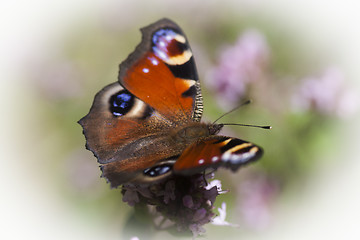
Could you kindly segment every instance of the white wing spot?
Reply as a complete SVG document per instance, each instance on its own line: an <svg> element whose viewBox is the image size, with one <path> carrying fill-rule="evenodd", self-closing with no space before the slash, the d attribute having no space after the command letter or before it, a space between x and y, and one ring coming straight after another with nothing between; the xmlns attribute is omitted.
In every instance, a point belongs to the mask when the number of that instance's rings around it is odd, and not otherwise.
<svg viewBox="0 0 360 240"><path fill-rule="evenodd" d="M159 41L159 43L158 43L160 47L165 47L166 45L164 41Z"/></svg>
<svg viewBox="0 0 360 240"><path fill-rule="evenodd" d="M225 162L230 161L228 160L232 160L230 159L232 154L229 152L225 152L221 157L221 159Z"/></svg>
<svg viewBox="0 0 360 240"><path fill-rule="evenodd" d="M152 59L151 61L153 65L158 65L158 61L156 59Z"/></svg>

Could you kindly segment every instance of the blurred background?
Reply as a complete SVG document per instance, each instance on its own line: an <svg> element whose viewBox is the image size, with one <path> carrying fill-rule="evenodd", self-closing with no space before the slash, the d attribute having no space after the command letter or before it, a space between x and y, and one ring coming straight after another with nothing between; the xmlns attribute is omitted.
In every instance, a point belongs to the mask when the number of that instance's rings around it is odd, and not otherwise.
<svg viewBox="0 0 360 240"><path fill-rule="evenodd" d="M217 198L216 206L220 207L223 201L227 204L227 220L239 227L206 225L206 239L217 239L221 237L255 239L358 239L360 235L358 224L360 220L360 165L356 150L359 146L359 112L360 108L359 87L360 71L358 65L360 56L359 4L351 0L319 1L244 0L238 1L91 1L24 1L0 2L1 48L0 68L1 100L0 145L2 166L1 183L1 239L126 239L124 233L133 209L122 202L121 190L111 190L104 179L100 179L100 172L95 157L84 148L85 141L81 128L76 122L89 111L94 95L104 86L117 80L118 66L141 40L139 29L166 16L178 23L187 35L194 53L202 86L205 107L204 120L211 121L246 99L253 99L253 104L241 108L221 121L225 122L266 125L272 125L272 130L237 127L226 127L222 134L234 136L256 143L264 148L266 154L260 161L232 174L225 170L219 170L216 176L230 192ZM153 239L176 238L165 231L153 231L149 235Z"/></svg>

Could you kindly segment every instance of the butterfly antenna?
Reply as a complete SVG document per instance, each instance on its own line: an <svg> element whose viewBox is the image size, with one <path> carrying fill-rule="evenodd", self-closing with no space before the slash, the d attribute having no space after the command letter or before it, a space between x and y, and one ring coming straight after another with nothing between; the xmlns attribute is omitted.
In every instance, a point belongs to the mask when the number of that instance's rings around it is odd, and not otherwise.
<svg viewBox="0 0 360 240"><path fill-rule="evenodd" d="M228 123L223 123L225 124L221 124L225 126L226 125L240 126L253 127L265 129L272 129L272 127L270 126L252 125L244 124Z"/></svg>
<svg viewBox="0 0 360 240"><path fill-rule="evenodd" d="M244 102L231 110L225 113L215 120L213 123L214 124L219 120L225 116L233 112L241 107L245 105L247 105L251 103L251 100L248 100Z"/></svg>

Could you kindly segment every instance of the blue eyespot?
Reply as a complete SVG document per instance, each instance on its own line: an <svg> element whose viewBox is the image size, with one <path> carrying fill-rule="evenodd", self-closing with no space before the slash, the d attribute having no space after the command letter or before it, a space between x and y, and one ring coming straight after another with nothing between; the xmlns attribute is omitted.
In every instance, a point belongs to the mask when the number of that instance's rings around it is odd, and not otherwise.
<svg viewBox="0 0 360 240"><path fill-rule="evenodd" d="M134 104L134 98L135 98L131 93L126 90L123 90L111 96L110 101L110 110L113 115L118 116L122 116L126 114L130 111Z"/></svg>
<svg viewBox="0 0 360 240"><path fill-rule="evenodd" d="M152 35L152 49L156 56L165 61L169 58L169 48L172 41L178 35L174 30L170 29L160 29Z"/></svg>
<svg viewBox="0 0 360 240"><path fill-rule="evenodd" d="M143 173L148 176L151 177L155 177L163 175L167 173L172 170L172 164L163 164L161 165L155 166L144 170Z"/></svg>
<svg viewBox="0 0 360 240"><path fill-rule="evenodd" d="M159 39L163 38L167 41L171 41L177 34L174 30L170 29L159 29L158 31L153 34L152 41L155 45L159 44L160 46L163 45L162 47L164 47L164 42L163 42Z"/></svg>

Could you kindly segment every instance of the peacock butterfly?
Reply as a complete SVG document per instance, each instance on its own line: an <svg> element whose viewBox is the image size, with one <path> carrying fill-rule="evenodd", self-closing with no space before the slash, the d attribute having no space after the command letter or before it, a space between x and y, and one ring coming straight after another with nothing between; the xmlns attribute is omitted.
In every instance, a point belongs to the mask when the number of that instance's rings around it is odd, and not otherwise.
<svg viewBox="0 0 360 240"><path fill-rule="evenodd" d="M86 139L86 148L94 153L101 165L102 175L114 187L127 183L141 184L154 182L165 178L171 175L193 175L201 172L208 168L216 169L221 166L229 168L234 171L245 164L259 159L263 152L261 148L251 143L236 138L217 135L223 126L222 124L200 122L203 111L203 104L200 85L193 55L186 36L177 24L168 19L162 19L142 29L142 41L120 66L118 81L107 86L97 93L89 113L79 121Z"/></svg>

